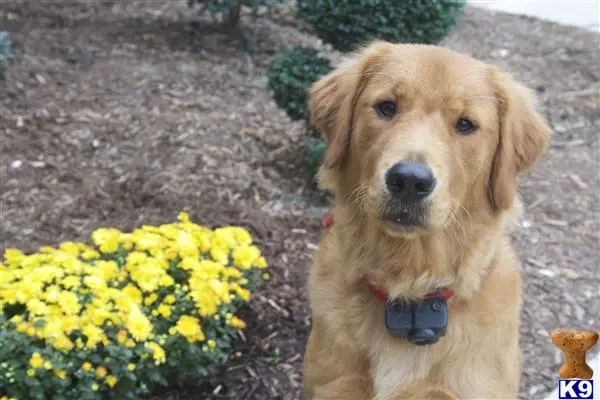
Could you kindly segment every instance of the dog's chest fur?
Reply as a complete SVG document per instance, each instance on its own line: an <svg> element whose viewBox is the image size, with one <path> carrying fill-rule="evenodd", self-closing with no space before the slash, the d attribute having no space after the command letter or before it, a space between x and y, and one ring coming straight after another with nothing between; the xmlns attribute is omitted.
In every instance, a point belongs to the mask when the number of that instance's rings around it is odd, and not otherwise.
<svg viewBox="0 0 600 400"><path fill-rule="evenodd" d="M347 280L353 270L368 271L376 267L363 264L369 261L364 251L357 247L343 251L331 251L330 246L342 246L341 242L334 235L324 238L311 278L311 299L314 314L322 317L332 338L342 344L341 348L355 348L367 356L370 369L363 372L371 377L376 400L394 398L393 394L405 386L422 379L465 393L478 385L460 381L468 371L474 369L468 365L470 357L479 357L491 341L500 341L500 331L511 327L501 326L504 319L509 323L518 316L511 312L507 314L505 309L512 310L514 306L497 301L504 296L505 284L514 286L517 278L513 275L511 253L502 233L497 233L481 240L461 260L461 267L456 269L456 275L447 277L424 274L412 278L385 282L387 292L415 292L441 284L450 284L461 297L453 299L450 304L448 333L434 345L422 347L389 336L384 323L384 305L357 281ZM503 354L487 353L487 365L495 366L511 360L502 360ZM497 263L504 264L509 268L495 268ZM497 289L489 282L499 282ZM467 273L459 274L461 269L468 269ZM486 290L483 297L477 290ZM385 258L371 261L386 262ZM501 327L497 329L492 328L498 323ZM385 253L378 250L372 254ZM470 277L467 282L461 277ZM472 365L478 364L474 358ZM449 269L447 265L440 269Z"/></svg>

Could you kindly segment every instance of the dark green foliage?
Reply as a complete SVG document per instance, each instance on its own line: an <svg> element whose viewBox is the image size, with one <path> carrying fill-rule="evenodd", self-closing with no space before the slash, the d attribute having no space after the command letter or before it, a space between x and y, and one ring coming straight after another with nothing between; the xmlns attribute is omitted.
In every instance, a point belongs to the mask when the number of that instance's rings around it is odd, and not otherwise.
<svg viewBox="0 0 600 400"><path fill-rule="evenodd" d="M0 78L5 76L7 71L7 64L8 60L13 58L12 47L12 41L9 32L5 31L0 31Z"/></svg>
<svg viewBox="0 0 600 400"><path fill-rule="evenodd" d="M309 181L314 183L316 175L323 161L324 154L327 147L327 143L321 138L317 137L308 137L307 150L306 157L308 169L308 175Z"/></svg>
<svg viewBox="0 0 600 400"><path fill-rule="evenodd" d="M332 69L329 60L320 56L317 51L311 48L297 46L290 49L284 49L274 55L271 60L267 72L268 84L268 88L273 91L275 101L280 108L284 109L291 119L298 120L307 118L308 110L307 112L308 90L312 84Z"/></svg>
<svg viewBox="0 0 600 400"><path fill-rule="evenodd" d="M299 0L297 6L297 16L312 26L316 34L324 41L332 44L337 50L345 52L350 51L374 39L380 39L395 42L435 44L447 35L456 22L464 7L466 0Z"/></svg>
<svg viewBox="0 0 600 400"><path fill-rule="evenodd" d="M280 108L284 109L290 118L294 120L308 120L308 90L317 80L331 71L332 67L328 59L320 56L317 50L306 47L297 46L297 47L282 49L272 57L267 73L268 83L268 88L273 91L274 100ZM327 146L326 142L319 137L319 133L309 126L307 121L307 130L309 134L306 138L306 158L309 182L313 183L319 168L322 164L324 152Z"/></svg>

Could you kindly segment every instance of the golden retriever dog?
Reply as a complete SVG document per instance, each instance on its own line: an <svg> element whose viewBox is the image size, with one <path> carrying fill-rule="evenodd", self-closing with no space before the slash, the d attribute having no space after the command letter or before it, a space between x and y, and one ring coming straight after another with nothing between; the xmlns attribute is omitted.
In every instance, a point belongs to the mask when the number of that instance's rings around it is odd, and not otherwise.
<svg viewBox="0 0 600 400"><path fill-rule="evenodd" d="M332 225L324 232L310 272L309 289L312 324L304 361L303 382L306 399L517 399L521 372L521 355L518 332L521 301L521 281L519 261L510 243L509 230L517 224L520 204L516 192L518 175L532 167L546 148L551 131L538 112L531 92L497 67L439 46L399 44L376 41L350 56L343 64L314 84L310 91L310 120L329 142L318 178L321 186L333 190Z"/></svg>

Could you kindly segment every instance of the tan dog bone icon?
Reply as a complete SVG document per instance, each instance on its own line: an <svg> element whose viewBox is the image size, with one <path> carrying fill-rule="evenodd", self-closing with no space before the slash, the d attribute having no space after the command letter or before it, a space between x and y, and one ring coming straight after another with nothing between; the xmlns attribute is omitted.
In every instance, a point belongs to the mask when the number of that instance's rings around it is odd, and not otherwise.
<svg viewBox="0 0 600 400"><path fill-rule="evenodd" d="M563 351L565 357L565 361L558 372L561 379L591 379L593 376L593 371L590 366L586 363L586 352L592 348L597 342L599 338L599 333L592 331L580 331L576 332L559 329L553 331L551 337L552 341L557 347Z"/></svg>

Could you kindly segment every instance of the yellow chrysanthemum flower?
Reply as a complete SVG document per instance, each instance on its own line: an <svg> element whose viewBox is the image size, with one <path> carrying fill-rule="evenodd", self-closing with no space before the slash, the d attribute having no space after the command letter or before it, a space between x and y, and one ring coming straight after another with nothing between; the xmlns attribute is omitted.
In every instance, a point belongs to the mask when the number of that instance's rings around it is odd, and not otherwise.
<svg viewBox="0 0 600 400"><path fill-rule="evenodd" d="M265 258L261 256L261 257L258 258L255 263L254 266L259 269L264 269L268 267L268 264Z"/></svg>
<svg viewBox="0 0 600 400"><path fill-rule="evenodd" d="M260 250L255 246L249 245L251 246L243 246L236 248L233 252L233 260L235 265L240 268L245 270L250 268L260 256Z"/></svg>
<svg viewBox="0 0 600 400"><path fill-rule="evenodd" d="M108 376L107 376L105 381L106 381L107 386L111 387L109 388L114 388L116 385L118 381L118 380L115 376L111 375L110 375Z"/></svg>
<svg viewBox="0 0 600 400"><path fill-rule="evenodd" d="M213 259L217 262L223 264L227 264L229 260L229 250L226 248L221 246L217 246L213 244L210 249L210 254Z"/></svg>
<svg viewBox="0 0 600 400"><path fill-rule="evenodd" d="M93 276L88 276L84 277L83 282L84 284L92 290L98 293L102 293L103 292L107 289L106 282L103 278L104 277L96 276L91 275Z"/></svg>
<svg viewBox="0 0 600 400"><path fill-rule="evenodd" d="M158 296L156 293L151 293L149 296L144 299L144 305L149 306L151 305L157 300Z"/></svg>
<svg viewBox="0 0 600 400"><path fill-rule="evenodd" d="M200 268L200 262L197 258L189 257L184 257L179 264L180 267L185 270L192 271L197 269Z"/></svg>
<svg viewBox="0 0 600 400"><path fill-rule="evenodd" d="M162 364L166 362L166 354L164 350L158 343L153 342L149 342L145 344L145 347L151 350L152 352L152 356L155 361L155 364L158 365Z"/></svg>
<svg viewBox="0 0 600 400"><path fill-rule="evenodd" d="M66 379L67 374L65 370L58 369L54 371L55 375L56 376L60 379L64 380L65 379Z"/></svg>
<svg viewBox="0 0 600 400"><path fill-rule="evenodd" d="M212 243L212 237L210 233L208 232L202 232L197 235L196 238L198 245L199 248L202 253L205 253L209 251L211 247Z"/></svg>
<svg viewBox="0 0 600 400"><path fill-rule="evenodd" d="M48 310L46 304L38 299L33 298L28 301L26 305L29 312L33 314L34 315L43 315L47 314Z"/></svg>
<svg viewBox="0 0 600 400"><path fill-rule="evenodd" d="M82 364L81 369L85 372L89 372L93 367L93 366L89 361L88 363L87 361Z"/></svg>
<svg viewBox="0 0 600 400"><path fill-rule="evenodd" d="M32 326L28 326L25 333L29 336L31 337L35 337L37 333L36 329Z"/></svg>
<svg viewBox="0 0 600 400"><path fill-rule="evenodd" d="M13 248L9 248L4 251L3 256L5 262L11 267L15 267L19 265L26 257L25 254L18 249Z"/></svg>
<svg viewBox="0 0 600 400"><path fill-rule="evenodd" d="M58 350L67 351L67 352L73 349L74 348L74 344L68 337L63 334L62 334L55 338L52 342L52 346Z"/></svg>
<svg viewBox="0 0 600 400"><path fill-rule="evenodd" d="M66 314L78 314L81 308L77 295L75 293L63 290L58 294L57 301L62 310ZM64 286L64 280L63 283Z"/></svg>
<svg viewBox="0 0 600 400"><path fill-rule="evenodd" d="M141 291L134 285L130 283L122 290L123 295L124 294L136 303L138 304L142 304L142 302L143 296Z"/></svg>
<svg viewBox="0 0 600 400"><path fill-rule="evenodd" d="M138 307L132 307L132 309L127 317L127 321L126 324L130 333L136 341L143 342L147 340L152 334L153 330L153 326L145 315L140 311Z"/></svg>
<svg viewBox="0 0 600 400"><path fill-rule="evenodd" d="M184 257L198 258L199 254L199 249L192 236L190 233L183 231L179 231L178 235L176 239L175 247L180 255Z"/></svg>
<svg viewBox="0 0 600 400"><path fill-rule="evenodd" d="M119 242L122 246L124 249L128 251L132 249L134 244L133 241L133 235L128 233L122 233L119 237Z"/></svg>
<svg viewBox="0 0 600 400"><path fill-rule="evenodd" d="M185 212L186 211L182 211L178 214L177 218L180 222L184 223L188 223L190 222L189 213Z"/></svg>
<svg viewBox="0 0 600 400"><path fill-rule="evenodd" d="M234 232L230 228L222 227L223 228L218 228L214 230L214 235L212 239L212 246L221 247L225 249L232 249L237 247L237 243Z"/></svg>
<svg viewBox="0 0 600 400"><path fill-rule="evenodd" d="M158 282L159 286L164 287L170 287L174 285L175 283L174 279L169 275L163 275L159 278Z"/></svg>
<svg viewBox="0 0 600 400"><path fill-rule="evenodd" d="M91 260L96 259L100 257L100 253L92 249L87 249L81 253L81 257L85 260Z"/></svg>
<svg viewBox="0 0 600 400"><path fill-rule="evenodd" d="M171 305L175 303L176 301L176 297L174 295L170 294L166 296L164 300L166 304L171 304Z"/></svg>
<svg viewBox="0 0 600 400"><path fill-rule="evenodd" d="M176 324L176 328L177 332L186 338L188 342L193 343L199 341L203 341L205 338L203 331L198 322L198 319L192 316L186 315L182 315L178 320Z"/></svg>
<svg viewBox="0 0 600 400"><path fill-rule="evenodd" d="M29 365L30 363L31 367L35 369L40 368L44 365L44 359L39 352L34 352L29 360Z"/></svg>
<svg viewBox="0 0 600 400"><path fill-rule="evenodd" d="M59 245L59 249L69 254L74 256L78 256L80 253L80 248L77 243L71 242L64 242Z"/></svg>
<svg viewBox="0 0 600 400"><path fill-rule="evenodd" d="M62 285L65 289L76 289L80 286L81 282L81 278L77 276L65 276L67 277L63 278L61 283Z"/></svg>
<svg viewBox="0 0 600 400"><path fill-rule="evenodd" d="M108 373L107 369L103 366L97 366L95 370L95 375L99 378L104 378L107 374Z"/></svg>
<svg viewBox="0 0 600 400"><path fill-rule="evenodd" d="M233 316L229 322L229 323L233 328L238 329L244 329L246 326L245 322L237 317L235 316Z"/></svg>
<svg viewBox="0 0 600 400"><path fill-rule="evenodd" d="M156 233L150 232L138 231L133 233L133 242L135 245L136 249L143 250L151 250L162 249L166 246L167 242L165 238L160 235Z"/></svg>
<svg viewBox="0 0 600 400"><path fill-rule="evenodd" d="M164 317L167 318L171 316L172 314L172 312L171 307L170 307L166 304L161 304L157 309L158 313Z"/></svg>
<svg viewBox="0 0 600 400"><path fill-rule="evenodd" d="M100 277L105 281L109 281L116 278L119 272L119 267L116 262L111 260L107 261L101 260L95 264L95 268L97 268L100 274Z"/></svg>
<svg viewBox="0 0 600 400"><path fill-rule="evenodd" d="M124 330L120 330L117 335L117 342L120 344L125 344L128 338L127 333L128 332Z"/></svg>
<svg viewBox="0 0 600 400"><path fill-rule="evenodd" d="M247 246L251 245L253 241L252 238L251 234L245 229L241 227L230 227L230 230L233 236L238 244L243 246Z"/></svg>
<svg viewBox="0 0 600 400"><path fill-rule="evenodd" d="M99 228L92 233L92 240L99 248L101 252L106 254L113 253L117 251L119 246L119 241L121 233L118 229L112 228Z"/></svg>
<svg viewBox="0 0 600 400"><path fill-rule="evenodd" d="M85 345L88 349L93 349L106 338L104 331L100 328L96 326L91 324L87 324L87 325L83 327L82 332L86 337L87 341Z"/></svg>

